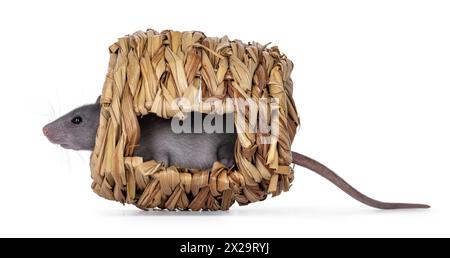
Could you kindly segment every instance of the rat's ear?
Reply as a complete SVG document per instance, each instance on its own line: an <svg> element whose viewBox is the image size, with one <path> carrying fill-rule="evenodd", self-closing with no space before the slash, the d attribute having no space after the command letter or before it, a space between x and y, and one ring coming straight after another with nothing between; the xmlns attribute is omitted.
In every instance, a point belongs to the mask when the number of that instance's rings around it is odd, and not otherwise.
<svg viewBox="0 0 450 258"><path fill-rule="evenodd" d="M99 95L95 103L96 104L100 104L101 96L102 95Z"/></svg>

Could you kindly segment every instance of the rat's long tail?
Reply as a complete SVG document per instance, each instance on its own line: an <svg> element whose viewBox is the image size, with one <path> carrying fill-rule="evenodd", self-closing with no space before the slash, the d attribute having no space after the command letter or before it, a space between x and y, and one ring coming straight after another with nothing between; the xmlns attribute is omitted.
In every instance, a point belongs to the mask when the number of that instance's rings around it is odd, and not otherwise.
<svg viewBox="0 0 450 258"><path fill-rule="evenodd" d="M400 209L423 208L430 208L430 205L420 204L398 203L388 203L379 201L371 198L363 194L357 190L348 183L343 179L331 170L322 164L308 157L298 153L292 152L293 163L301 166L311 170L315 172L328 180L334 184L342 190L353 198L369 206L380 209Z"/></svg>

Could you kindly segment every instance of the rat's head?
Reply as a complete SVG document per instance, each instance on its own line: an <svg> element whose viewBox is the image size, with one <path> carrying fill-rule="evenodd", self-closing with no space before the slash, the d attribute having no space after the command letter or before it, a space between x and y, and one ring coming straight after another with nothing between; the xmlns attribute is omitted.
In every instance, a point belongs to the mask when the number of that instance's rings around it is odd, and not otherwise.
<svg viewBox="0 0 450 258"><path fill-rule="evenodd" d="M100 106L98 98L96 103L79 107L73 110L43 127L43 132L50 142L60 145L64 148L76 150L92 150L94 147L96 134L99 122Z"/></svg>

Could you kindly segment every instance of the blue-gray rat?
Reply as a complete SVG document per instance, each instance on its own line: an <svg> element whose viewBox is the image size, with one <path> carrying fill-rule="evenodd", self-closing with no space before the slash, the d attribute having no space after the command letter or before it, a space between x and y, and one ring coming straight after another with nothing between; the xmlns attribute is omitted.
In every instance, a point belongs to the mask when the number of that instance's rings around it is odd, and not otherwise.
<svg viewBox="0 0 450 258"><path fill-rule="evenodd" d="M179 167L198 169L210 169L215 161L219 161L227 167L232 167L234 163L234 145L236 138L235 132L213 133L197 132L192 129L192 133L177 133L172 130L172 120L160 118L153 114L149 114L138 119L141 131L141 138L139 144L133 153L137 156L141 156L144 161L151 160L162 162L166 165L175 165ZM57 144L67 149L80 150L88 150L92 151L95 143L96 133L99 123L100 106L97 99L97 103L82 106L77 108L43 127L43 132L52 143ZM184 121L193 121L193 117L199 115L201 120L203 116L196 113L190 113L191 118ZM232 119L232 116L217 116L216 119Z"/></svg>
<svg viewBox="0 0 450 258"><path fill-rule="evenodd" d="M144 161L153 160L169 165L174 165L185 168L204 169L210 169L216 160L231 168L234 164L234 144L236 140L236 133L175 133L171 126L171 120L160 118L155 115L150 114L138 119L141 130L141 136L139 144L134 152L135 155L143 157ZM52 143L58 144L67 149L80 150L93 150L95 142L96 133L99 124L100 106L98 98L96 103L79 107L45 126L42 131ZM358 191L326 166L302 154L292 151L292 162L315 172L331 182L353 198L369 206L381 209L424 208L429 208L430 206L423 204L397 203L387 203L370 198ZM223 116L226 122L229 117Z"/></svg>

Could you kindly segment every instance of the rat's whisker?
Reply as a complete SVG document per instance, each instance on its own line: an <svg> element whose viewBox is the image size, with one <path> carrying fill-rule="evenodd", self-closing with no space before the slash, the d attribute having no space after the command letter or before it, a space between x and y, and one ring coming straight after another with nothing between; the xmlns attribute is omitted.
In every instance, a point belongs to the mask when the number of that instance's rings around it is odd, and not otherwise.
<svg viewBox="0 0 450 258"><path fill-rule="evenodd" d="M48 103L49 107L50 111L49 109L50 115L50 117L53 121L56 117L56 116L54 108L51 102L49 101Z"/></svg>
<svg viewBox="0 0 450 258"><path fill-rule="evenodd" d="M69 174L72 172L71 169L70 161L70 157L68 151L64 149L65 156L66 170Z"/></svg>
<svg viewBox="0 0 450 258"><path fill-rule="evenodd" d="M49 122L47 121L53 120L52 116L49 110L47 113L41 113L40 116L45 118L46 122Z"/></svg>
<svg viewBox="0 0 450 258"><path fill-rule="evenodd" d="M58 101L58 118L61 114L61 100L60 95L58 90L57 88L56 93Z"/></svg>
<svg viewBox="0 0 450 258"><path fill-rule="evenodd" d="M64 150L61 150L61 148L58 148L60 147L55 145L59 150L58 154L59 153L60 166L60 170L64 171L63 164L64 156L63 152L64 154Z"/></svg>
<svg viewBox="0 0 450 258"><path fill-rule="evenodd" d="M69 172L72 173L73 171L72 170L73 166L72 165L71 156L69 152L67 151L66 151L68 155L68 160Z"/></svg>
<svg viewBox="0 0 450 258"><path fill-rule="evenodd" d="M84 162L86 162L86 161L82 155L81 156L80 152L75 152L77 153L79 158Z"/></svg>

